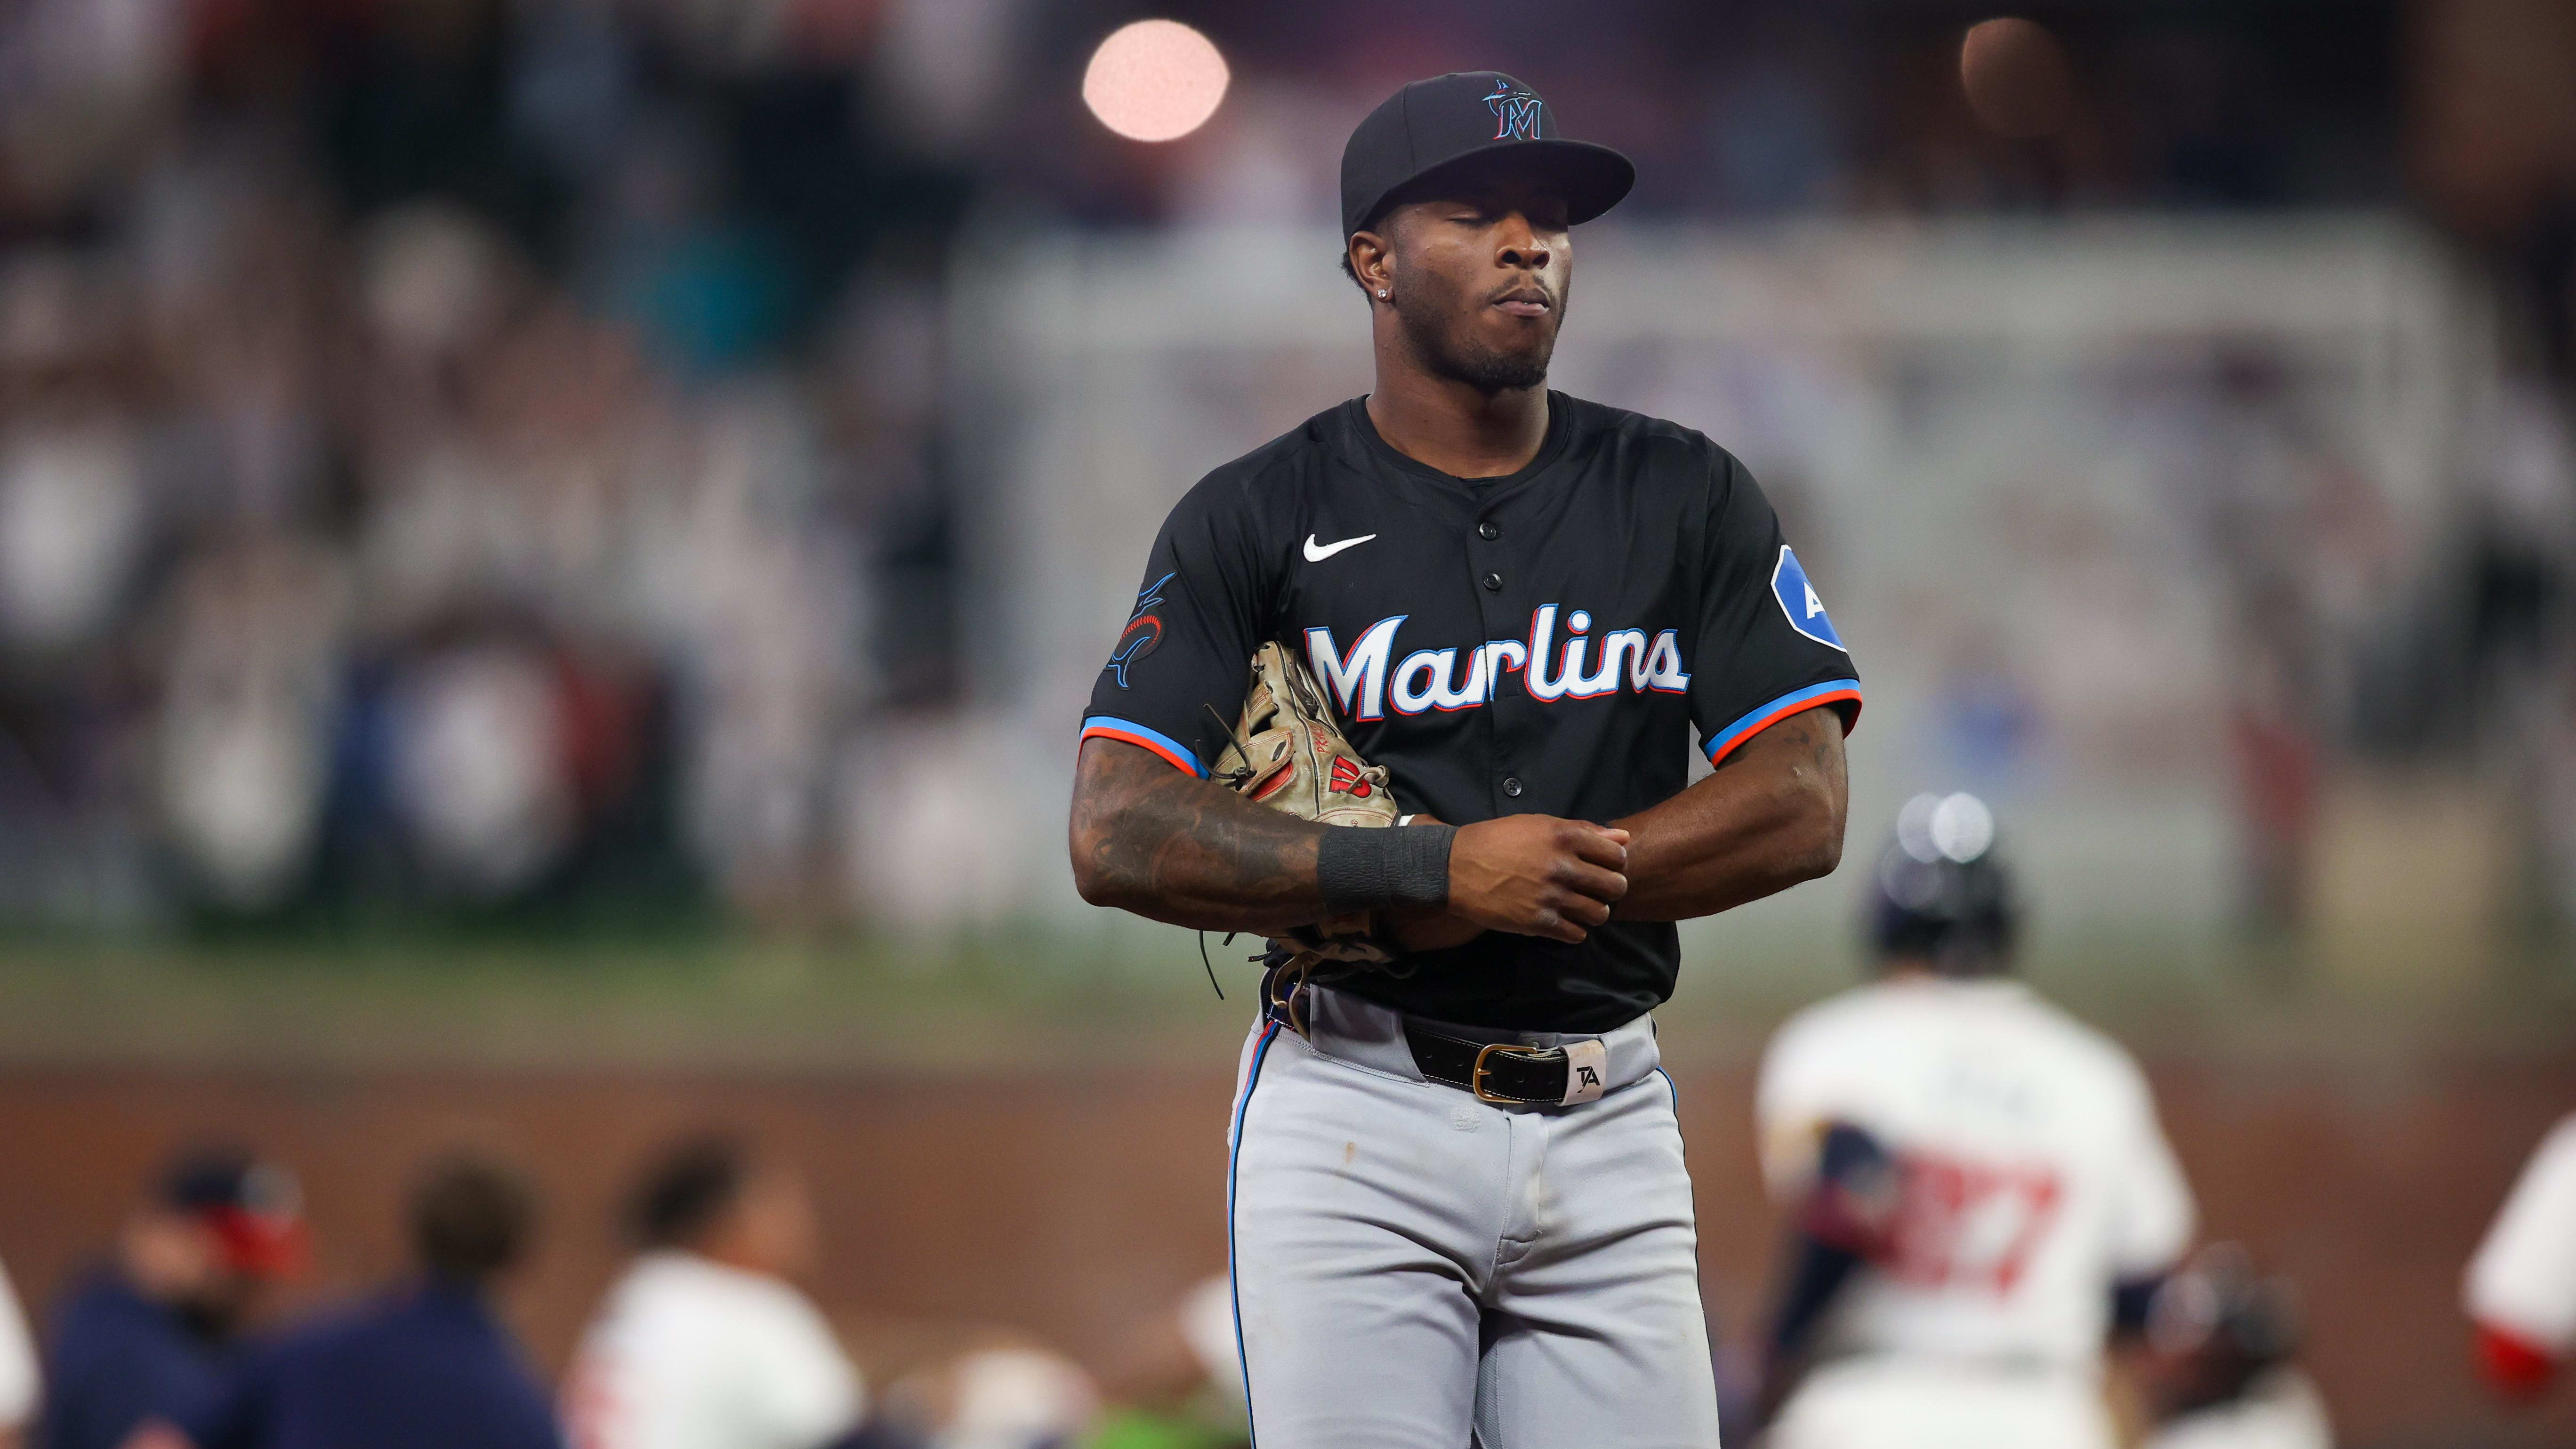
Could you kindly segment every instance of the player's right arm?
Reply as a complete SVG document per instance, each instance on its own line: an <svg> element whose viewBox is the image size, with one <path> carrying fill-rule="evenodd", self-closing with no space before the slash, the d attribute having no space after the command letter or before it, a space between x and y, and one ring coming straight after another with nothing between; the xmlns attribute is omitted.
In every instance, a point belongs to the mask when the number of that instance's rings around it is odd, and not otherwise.
<svg viewBox="0 0 2576 1449"><path fill-rule="evenodd" d="M1259 518L1248 487L1223 472L1200 483L1176 505L1155 542L1133 610L1098 680L1085 718L1069 826L1069 845L1076 885L1085 900L1186 927L1271 934L1320 921L1328 914L1318 870L1319 845L1327 828L1255 805L1207 777L1242 706L1251 654L1271 636L1291 530ZM1540 815L1518 815L1462 827L1451 840L1445 910L1473 926L1580 942L1625 892L1626 832Z"/></svg>
<svg viewBox="0 0 2576 1449"><path fill-rule="evenodd" d="M1226 788L1183 774L1145 748L1096 735L1080 746L1069 839L1077 888L1086 901L1193 928L1273 933L1323 918L1317 863L1322 826L1253 805Z"/></svg>
<svg viewBox="0 0 2576 1449"><path fill-rule="evenodd" d="M1098 735L1082 743L1069 833L1077 887L1085 900L1190 928L1272 934L1321 920L1327 914L1318 874L1318 845L1327 828L1253 804L1222 786L1181 773L1146 749ZM1605 920L1624 889L1625 833L1543 815L1515 815L1463 827L1451 845L1448 912L1480 927L1578 942Z"/></svg>

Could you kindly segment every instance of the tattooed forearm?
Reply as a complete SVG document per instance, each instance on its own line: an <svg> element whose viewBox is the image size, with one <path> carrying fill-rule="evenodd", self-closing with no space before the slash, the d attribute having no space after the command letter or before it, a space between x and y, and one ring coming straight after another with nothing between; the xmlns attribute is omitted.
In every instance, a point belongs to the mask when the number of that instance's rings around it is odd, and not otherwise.
<svg viewBox="0 0 2576 1449"><path fill-rule="evenodd" d="M1678 920L1713 914L1831 872L1839 862L1848 805L1843 725L1831 708L1813 708L1774 725L1737 747L1714 774L1647 811L1613 823L1631 832L1628 862L1629 892L1613 912L1619 919Z"/></svg>
<svg viewBox="0 0 2576 1449"><path fill-rule="evenodd" d="M1197 929L1273 932L1323 917L1316 867L1317 846L1324 827L1254 805L1221 786L1193 778L1131 745L1095 737L1080 752L1069 834L1077 886L1086 901Z"/></svg>

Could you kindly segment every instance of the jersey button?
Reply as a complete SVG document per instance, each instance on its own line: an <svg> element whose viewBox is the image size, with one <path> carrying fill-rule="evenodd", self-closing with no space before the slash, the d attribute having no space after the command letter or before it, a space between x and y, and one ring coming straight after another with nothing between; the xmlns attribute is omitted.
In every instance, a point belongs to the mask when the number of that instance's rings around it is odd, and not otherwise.
<svg viewBox="0 0 2576 1449"><path fill-rule="evenodd" d="M1516 776L1506 776L1501 783L1501 788L1507 797L1517 798L1523 794L1523 784Z"/></svg>
<svg viewBox="0 0 2576 1449"><path fill-rule="evenodd" d="M1480 582L1482 587L1491 592L1497 592L1501 589L1503 581L1499 573L1490 571L1481 576Z"/></svg>
<svg viewBox="0 0 2576 1449"><path fill-rule="evenodd" d="M1491 519L1479 521L1476 529L1478 536L1487 541L1492 541L1498 539L1501 531L1499 525Z"/></svg>

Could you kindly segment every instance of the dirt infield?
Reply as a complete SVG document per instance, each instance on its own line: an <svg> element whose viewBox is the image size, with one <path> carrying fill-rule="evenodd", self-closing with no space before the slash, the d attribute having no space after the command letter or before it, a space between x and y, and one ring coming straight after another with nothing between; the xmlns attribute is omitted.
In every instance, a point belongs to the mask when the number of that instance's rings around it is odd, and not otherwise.
<svg viewBox="0 0 2576 1449"><path fill-rule="evenodd" d="M463 1141L500 1147L530 1162L548 1192L547 1235L510 1307L542 1363L555 1371L615 1261L611 1206L623 1177L669 1134L714 1124L741 1128L808 1165L827 1215L827 1263L815 1287L834 1311L863 1326L950 1320L1012 1326L1094 1359L1198 1277L1222 1267L1225 1076L1199 1071L963 1079L613 1073L134 1071L98 1067L0 1071L0 1133L12 1165L0 1178L0 1253L37 1311L106 1239L127 1198L171 1144L208 1135L248 1141L289 1160L306 1175L318 1250L313 1273L293 1293L300 1303L349 1295L399 1268L395 1206L409 1172L430 1152ZM2522 1158L2551 1120L2576 1104L2576 1062L2484 1063L2374 1070L2165 1064L2156 1071L2170 1129L2204 1204L2207 1234L2241 1239L2303 1286L2314 1327L2310 1359L2350 1445L2535 1445L2576 1441L2576 1393L2563 1393L2546 1416L2517 1418L2492 1409L2468 1373L2468 1338L2454 1305L2459 1268ZM1722 1331L1740 1341L1755 1313L1776 1231L1754 1181L1749 1070L1683 1070L1679 1087L1701 1206L1705 1286Z"/></svg>

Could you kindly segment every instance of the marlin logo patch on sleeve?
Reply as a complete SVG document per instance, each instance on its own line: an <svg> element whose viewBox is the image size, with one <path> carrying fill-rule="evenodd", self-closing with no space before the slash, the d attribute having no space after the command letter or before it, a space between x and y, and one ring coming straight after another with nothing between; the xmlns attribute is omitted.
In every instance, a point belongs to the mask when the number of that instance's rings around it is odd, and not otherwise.
<svg viewBox="0 0 2576 1449"><path fill-rule="evenodd" d="M1130 688L1128 673L1130 667L1152 652L1159 643L1163 633L1163 625L1159 615L1151 612L1164 601L1160 590L1176 575L1168 573L1141 591L1130 620L1122 632L1106 667L1112 674L1119 688Z"/></svg>
<svg viewBox="0 0 2576 1449"><path fill-rule="evenodd" d="M1821 599L1790 546L1782 544L1772 579L1772 590L1792 628L1804 636L1838 650L1848 652L1827 613Z"/></svg>

